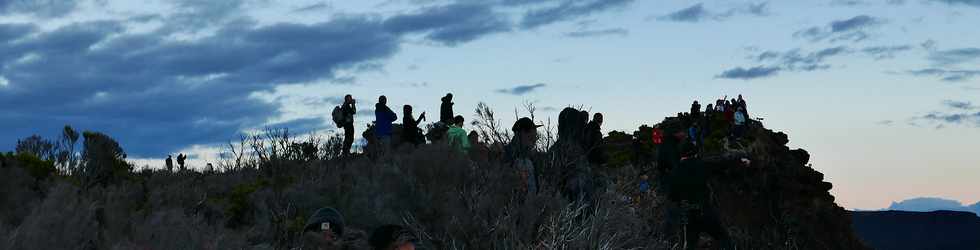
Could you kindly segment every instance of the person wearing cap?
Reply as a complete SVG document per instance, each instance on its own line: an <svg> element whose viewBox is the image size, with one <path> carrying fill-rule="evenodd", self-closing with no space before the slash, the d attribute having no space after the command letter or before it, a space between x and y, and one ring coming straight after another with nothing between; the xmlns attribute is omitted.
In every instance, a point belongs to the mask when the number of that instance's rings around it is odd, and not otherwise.
<svg viewBox="0 0 980 250"><path fill-rule="evenodd" d="M398 225L388 224L375 229L370 236L369 242L374 250L414 250L416 240L414 235L407 229Z"/></svg>
<svg viewBox="0 0 980 250"><path fill-rule="evenodd" d="M530 159L538 139L537 128L543 126L535 124L530 118L524 117L516 121L512 128L514 135L510 143L505 148L507 159L512 165L519 172L522 179L523 187L528 193L537 193L537 182L533 163Z"/></svg>
<svg viewBox="0 0 980 250"><path fill-rule="evenodd" d="M336 245L344 233L345 224L343 216L334 208L324 207L325 208L318 209L308 220L304 228L304 232L312 237L318 243L316 244L324 247L329 246Z"/></svg>
<svg viewBox="0 0 980 250"><path fill-rule="evenodd" d="M456 149L460 152L464 153L468 152L471 146L470 145L468 135L466 131L462 128L465 122L464 118L461 116L456 116L453 120L452 124L447 132L447 136L448 142L451 147Z"/></svg>

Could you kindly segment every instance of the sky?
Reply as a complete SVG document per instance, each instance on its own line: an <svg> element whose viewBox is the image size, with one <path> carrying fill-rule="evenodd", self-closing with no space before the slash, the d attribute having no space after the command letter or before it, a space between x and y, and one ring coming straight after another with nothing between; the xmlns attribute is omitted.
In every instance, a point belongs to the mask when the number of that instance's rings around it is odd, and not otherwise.
<svg viewBox="0 0 980 250"><path fill-rule="evenodd" d="M189 153L192 166L214 161L224 145L241 134L269 128L288 128L293 132L337 133L328 115L346 93L359 100L358 132L368 124L377 95L387 95L391 108L409 104L436 117L440 97L451 91L456 97L456 112L472 119L477 102L485 102L504 115L504 124L515 121L513 110L527 101L538 105L540 122L557 116L556 110L571 105L606 114L604 131L631 131L687 109L693 100L709 101L743 93L753 116L762 118L766 127L789 134L791 147L809 150L813 167L825 174L840 205L852 209L878 209L911 197L942 197L973 205L980 197L980 101L980 12L980 0L664 1L641 0L369 0L347 1L301 0L81 0L77 1L9 0L0 4L0 151L12 151L18 139L34 134L54 138L67 123L79 130L101 131L115 137L133 160L143 165L159 165L167 154Z"/></svg>

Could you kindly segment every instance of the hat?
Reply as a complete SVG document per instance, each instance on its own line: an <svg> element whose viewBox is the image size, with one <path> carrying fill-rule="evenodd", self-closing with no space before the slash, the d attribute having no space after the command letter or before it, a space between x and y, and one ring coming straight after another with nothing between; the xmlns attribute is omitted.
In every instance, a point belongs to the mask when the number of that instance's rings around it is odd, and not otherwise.
<svg viewBox="0 0 980 250"><path fill-rule="evenodd" d="M319 230L322 223L330 223L331 228L337 236L342 236L344 231L344 227L345 225L343 217L335 208L326 207L318 210L310 217L304 228L304 231L314 231Z"/></svg>
<svg viewBox="0 0 980 250"><path fill-rule="evenodd" d="M534 123L531 119L527 117L523 117L516 121L513 127L512 126L512 131L516 132L523 131L533 130L539 127L544 126L542 125L538 125Z"/></svg>

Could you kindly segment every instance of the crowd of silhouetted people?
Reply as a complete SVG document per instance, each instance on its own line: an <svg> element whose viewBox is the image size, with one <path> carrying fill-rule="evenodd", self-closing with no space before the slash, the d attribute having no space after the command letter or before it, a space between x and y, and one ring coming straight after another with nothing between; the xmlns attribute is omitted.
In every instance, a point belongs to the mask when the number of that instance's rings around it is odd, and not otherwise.
<svg viewBox="0 0 980 250"><path fill-rule="evenodd" d="M649 173L657 172L655 184L646 171L638 176L636 189L639 194L653 192L664 193L675 205L668 212L667 224L684 226L684 240L689 248L695 245L700 232L708 233L724 246L731 243L708 196L707 178L713 170L702 161L707 139L724 138L716 143L737 144L746 134L749 117L745 99L740 95L733 99L721 98L703 108L697 100L693 102L689 112L677 114L678 121L654 128L649 141L656 147L656 168ZM560 194L572 201L589 201L599 185L591 169L607 164L602 127L604 119L602 112L590 116L588 111L566 108L559 113L557 139L548 151L568 162L557 177L545 176L536 168L534 159L539 152L539 126L529 117L521 117L511 126L512 138L502 149L501 161L507 164L520 175L520 193L527 194L537 193L543 178L550 178L547 183L557 183ZM426 121L426 112L422 112L416 117L412 105L403 105L400 135L394 138L398 116L388 105L387 96L379 96L374 111L375 118L370 128L372 134L365 133L372 151L365 153L380 157L395 146L392 139L398 139L400 145L420 146L430 141L444 143L454 151L469 155L474 161L488 161L491 149L481 141L478 131L465 131L465 117L455 114L452 93L441 98L439 120L428 126L429 132L425 133L420 125ZM333 242L344 233L344 221L338 210L324 207L314 213L304 230L318 241ZM343 103L333 109L332 120L343 132L342 157L350 158L355 132L356 100L350 95L345 95ZM413 249L417 241L407 228L395 225L386 225L375 230L370 240L374 249ZM180 154L175 161L184 170L187 156ZM173 160L169 155L166 161L167 169L173 171ZM746 157L741 161L746 164L750 162Z"/></svg>

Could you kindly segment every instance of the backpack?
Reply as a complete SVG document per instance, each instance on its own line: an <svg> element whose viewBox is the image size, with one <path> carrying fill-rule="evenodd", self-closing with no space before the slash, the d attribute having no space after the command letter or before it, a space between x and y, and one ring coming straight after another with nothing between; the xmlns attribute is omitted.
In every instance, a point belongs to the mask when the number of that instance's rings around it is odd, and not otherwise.
<svg viewBox="0 0 980 250"><path fill-rule="evenodd" d="M339 106L335 106L335 107L332 112L332 119L335 124L337 127L341 127L346 124L345 117L344 119L343 109Z"/></svg>
<svg viewBox="0 0 980 250"><path fill-rule="evenodd" d="M663 143L663 135L661 130L659 129L654 129L652 135L652 140L654 144L658 145Z"/></svg>

